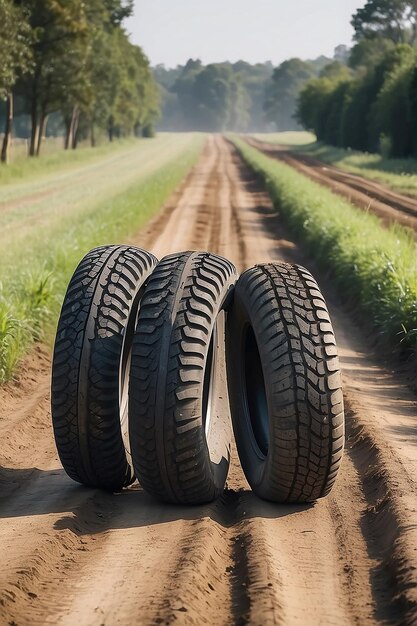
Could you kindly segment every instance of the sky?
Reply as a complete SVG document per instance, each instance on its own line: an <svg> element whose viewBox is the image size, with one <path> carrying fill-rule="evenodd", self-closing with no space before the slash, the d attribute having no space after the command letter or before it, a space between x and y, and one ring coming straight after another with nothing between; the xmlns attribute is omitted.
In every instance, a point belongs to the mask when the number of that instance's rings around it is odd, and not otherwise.
<svg viewBox="0 0 417 626"><path fill-rule="evenodd" d="M168 68L184 63L190 58L200 58L204 63L245 60L251 63L271 60L275 66L294 55L304 59L314 58L323 54L332 57L334 48L339 44L351 44L353 30L350 24L351 15L360 7L364 6L366 0L166 0L135 0L135 15L126 22L126 27L134 43L141 45L153 65L164 63Z"/></svg>

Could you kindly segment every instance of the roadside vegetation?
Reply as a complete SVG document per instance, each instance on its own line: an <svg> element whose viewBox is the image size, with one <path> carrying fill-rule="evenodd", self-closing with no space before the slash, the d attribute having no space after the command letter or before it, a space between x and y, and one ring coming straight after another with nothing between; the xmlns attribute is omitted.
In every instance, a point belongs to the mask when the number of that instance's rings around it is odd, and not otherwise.
<svg viewBox="0 0 417 626"><path fill-rule="evenodd" d="M402 159L385 157L378 153L371 153L337 147L316 141L314 133L293 131L294 132L255 134L251 135L258 140L287 147L349 172L360 175L365 178L385 184L396 191L413 196L417 196L417 159L411 158Z"/></svg>
<svg viewBox="0 0 417 626"><path fill-rule="evenodd" d="M252 136L258 140L267 142L288 147L298 146L301 148L306 148L316 143L316 138L314 134L308 131L282 131L284 132L268 133L254 133Z"/></svg>
<svg viewBox="0 0 417 626"><path fill-rule="evenodd" d="M105 143L95 148L85 144L76 151L53 150L46 152L36 159L19 158L14 161L7 167L0 167L0 185L5 185L22 181L28 181L35 177L39 179L50 174L68 169L72 169L77 165L82 166L95 161L99 162L101 158L110 155L116 158L120 153L139 144L137 138L126 138L117 140L112 143Z"/></svg>
<svg viewBox="0 0 417 626"><path fill-rule="evenodd" d="M343 297L355 303L386 344L397 349L417 349L417 247L413 234L397 226L385 228L379 223L378 218L357 208L321 186L309 180L289 166L265 156L236 137L234 143L247 163L265 182L274 204L290 228L294 236L331 276L332 281Z"/></svg>
<svg viewBox="0 0 417 626"><path fill-rule="evenodd" d="M15 221L19 230L11 231L7 228L1 229L0 265L2 269L0 285L0 383L12 375L18 361L28 350L34 341L47 341L51 339L62 300L68 281L78 262L89 249L110 242L122 242L135 233L153 215L158 211L195 163L201 150L203 140L201 136L185 135L179 138L171 138L170 144L162 148L160 141L156 140L155 154L148 153L153 143L143 141L143 171L136 170L136 176L126 189L113 193L106 192L105 197L99 193L102 176L99 171L92 194L80 203L72 202L71 197L66 198L58 212L46 213L51 200L46 199L44 206L39 209L39 217L28 224L20 224L22 210L18 206ZM12 219L10 229L15 227Z"/></svg>
<svg viewBox="0 0 417 626"><path fill-rule="evenodd" d="M319 77L305 83L299 95L296 117L305 129L314 131L318 140L337 147L354 149L373 153L378 152L384 157L404 158L417 156L417 120L416 116L417 98L417 6L414 1L404 0L368 0L363 8L358 9L352 19L356 43L349 54L347 65L335 62L325 67Z"/></svg>
<svg viewBox="0 0 417 626"><path fill-rule="evenodd" d="M159 65L153 69L154 76L161 90L161 103L162 115L157 127L163 130L199 130L215 132L233 131L238 132L266 132L277 128L282 131L288 130L301 129L294 117L298 95L304 84L311 78L318 77L322 69L336 59L345 59L347 46L337 46L333 58L321 56L316 59L306 61L296 58L286 60L274 69L271 62L251 64L241 60L235 63L227 62L205 65L198 59L189 59L186 64L171 68Z"/></svg>
<svg viewBox="0 0 417 626"><path fill-rule="evenodd" d="M401 193L417 196L417 159L407 158L388 158L376 153L367 153L335 147L318 142L314 144L300 147L300 151L322 161L363 177L380 182Z"/></svg>

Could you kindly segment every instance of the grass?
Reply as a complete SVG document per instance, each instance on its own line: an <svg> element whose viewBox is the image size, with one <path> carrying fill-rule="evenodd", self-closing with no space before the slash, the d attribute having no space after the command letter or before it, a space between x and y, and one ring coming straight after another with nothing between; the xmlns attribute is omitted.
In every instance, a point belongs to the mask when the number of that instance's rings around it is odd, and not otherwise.
<svg viewBox="0 0 417 626"><path fill-rule="evenodd" d="M341 295L353 301L375 329L388 346L398 349L417 349L417 245L411 233L400 227L384 228L375 216L362 211L318 184L311 181L287 165L267 157L241 140L234 138L234 143L245 160L254 171L264 179L274 204L290 228L294 236L332 277L333 282Z"/></svg>
<svg viewBox="0 0 417 626"><path fill-rule="evenodd" d="M252 136L259 140L290 147L293 146L306 146L310 144L315 143L316 139L315 135L313 133L305 131L284 131L286 132L268 133L261 133L253 134Z"/></svg>
<svg viewBox="0 0 417 626"><path fill-rule="evenodd" d="M378 154L365 153L337 148L319 143L302 147L302 152L310 155L324 162L338 167L352 173L358 174L364 177L384 184L392 189L401 193L417 197L417 160L413 159L400 159L384 158Z"/></svg>
<svg viewBox="0 0 417 626"><path fill-rule="evenodd" d="M24 242L0 252L1 281L0 288L0 381L4 382L12 375L20 358L29 350L34 341L51 341L64 294L70 277L79 261L91 248L108 243L121 242L139 230L160 208L195 163L202 148L202 137L195 135L182 142L167 162L162 160L160 166L155 165L154 170L116 195L95 204L90 202L85 205L84 210L78 209L75 217L70 213L48 228L42 224L25 238Z"/></svg>
<svg viewBox="0 0 417 626"><path fill-rule="evenodd" d="M381 154L360 152L349 149L338 148L315 141L315 137L312 133L300 132L291 133L276 133L253 135L258 139L275 144L285 145L319 160L349 172L360 175L367 179L379 182L386 185L397 192L417 197L417 159L404 159L384 158Z"/></svg>
<svg viewBox="0 0 417 626"><path fill-rule="evenodd" d="M112 143L107 143L94 148L86 145L81 147L76 150L56 150L46 151L38 157L16 157L9 165L0 164L0 185L3 185L39 176L44 176L51 172L59 171L74 167L76 165L82 165L89 161L96 160L103 156L125 150L129 146L133 146L140 141L148 141L132 138L119 140Z"/></svg>

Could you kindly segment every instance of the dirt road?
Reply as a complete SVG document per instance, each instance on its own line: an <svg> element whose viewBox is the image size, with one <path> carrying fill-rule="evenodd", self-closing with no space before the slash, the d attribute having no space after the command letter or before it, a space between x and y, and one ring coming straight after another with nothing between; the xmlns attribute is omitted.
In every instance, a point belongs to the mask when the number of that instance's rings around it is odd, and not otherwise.
<svg viewBox="0 0 417 626"><path fill-rule="evenodd" d="M0 624L27 624L110 625L117 624L237 624L328 625L389 623L417 624L417 498L415 484L417 469L416 401L411 392L391 373L372 360L369 343L336 300L330 285L325 285L340 347L347 406L348 442L341 474L331 495L313 506L277 506L258 500L250 491L234 456L225 496L211 505L191 508L158 505L137 486L113 496L79 487L66 476L58 463L52 436L48 397L50 357L42 348L30 356L22 370L19 381L0 390L0 545L3 553L0 574ZM227 255L242 269L258 261L281 259L302 263L315 269L289 237L269 200L226 141L215 136L209 140L197 166L161 213L132 241L160 255L183 249L203 248Z"/></svg>
<svg viewBox="0 0 417 626"><path fill-rule="evenodd" d="M282 147L247 137L247 142L269 156L282 160L313 180L325 186L366 211L370 211L378 215L385 224L398 223L417 231L417 199L398 193L379 183L372 181L325 163L308 155L286 149Z"/></svg>

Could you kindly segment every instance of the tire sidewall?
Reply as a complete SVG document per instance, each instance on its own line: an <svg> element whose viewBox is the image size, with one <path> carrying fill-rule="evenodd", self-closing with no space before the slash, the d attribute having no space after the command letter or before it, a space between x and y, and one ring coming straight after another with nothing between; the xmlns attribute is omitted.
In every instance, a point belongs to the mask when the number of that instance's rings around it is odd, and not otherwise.
<svg viewBox="0 0 417 626"><path fill-rule="evenodd" d="M235 288L233 308L228 317L228 327L226 347L228 374L228 383L233 429L239 456L244 473L252 489L264 497L268 497L263 486L265 476L268 472L269 459L271 455L271 448L265 456L257 444L252 428L246 390L245 359L245 342L248 329L252 328L259 352L264 378L268 411L270 417L272 408L271 387L268 383L268 377L264 367L265 362L257 324L252 311L248 310L244 297L245 287L244 276ZM271 422L269 419L269 433L270 441L272 436Z"/></svg>

